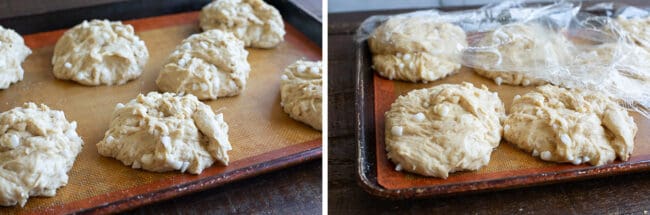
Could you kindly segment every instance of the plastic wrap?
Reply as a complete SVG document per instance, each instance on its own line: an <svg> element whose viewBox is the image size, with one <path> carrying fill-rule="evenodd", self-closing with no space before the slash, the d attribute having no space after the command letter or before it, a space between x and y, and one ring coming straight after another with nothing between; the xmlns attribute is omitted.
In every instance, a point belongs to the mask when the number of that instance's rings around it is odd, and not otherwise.
<svg viewBox="0 0 650 215"><path fill-rule="evenodd" d="M602 3L583 9L579 3L561 2L545 5L533 5L518 1L507 1L473 10L446 12L427 10L389 16L374 16L365 20L358 29L355 39L359 42L375 37L374 30L390 19L410 17L437 22L446 22L461 27L467 36L467 45L462 48L461 65L473 68L478 74L494 80L499 84L528 85L539 85L548 83L568 88L575 88L599 91L618 100L621 104L650 118L650 13L645 9L622 5L615 3Z"/></svg>

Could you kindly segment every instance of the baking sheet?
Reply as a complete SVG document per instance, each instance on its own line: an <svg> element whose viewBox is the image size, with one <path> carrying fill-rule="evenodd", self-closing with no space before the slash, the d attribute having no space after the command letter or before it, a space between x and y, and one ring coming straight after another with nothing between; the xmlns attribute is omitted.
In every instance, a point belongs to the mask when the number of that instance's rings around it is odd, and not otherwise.
<svg viewBox="0 0 650 215"><path fill-rule="evenodd" d="M0 214L11 213L63 213L92 208L122 209L229 182L233 178L249 177L260 173L320 156L321 133L304 124L291 119L282 110L280 103L280 75L284 68L298 59L321 60L321 49L289 24L285 23L287 32L284 42L274 49L249 49L248 60L252 68L246 89L239 96L204 102L217 112L223 112L225 120L229 125L229 138L234 149L229 152L232 164L227 167L216 164L199 175L182 174L178 172L156 173L132 169L117 160L99 156L95 144L101 140L108 127L112 110L118 102L125 103L134 98L139 93L145 93L156 90L155 79L166 58L183 39L194 33L200 32L198 25L198 12L186 13L134 20L125 23L134 25L136 32L147 45L150 57L142 76L124 85L114 86L87 87L72 82L55 79L52 73L51 59L55 42L64 30L27 35L24 39L33 52L22 65L25 70L24 80L0 92L0 111L5 111L28 102L43 103L54 109L64 111L67 119L77 121L78 125L77 131L85 143L70 172L68 185L59 189L55 197L31 197L24 207L0 207Z"/></svg>
<svg viewBox="0 0 650 215"><path fill-rule="evenodd" d="M489 164L476 171L468 171L451 173L447 179L420 176L416 174L395 171L395 165L387 159L385 150L384 123L384 113L390 109L390 105L397 97L415 89L428 88L436 85L449 83L458 84L468 81L478 87L485 85L491 91L496 92L504 103L507 115L514 96L524 94L535 88L506 85L497 85L491 80L480 76L474 73L471 68L463 67L459 73L428 84L420 84L389 80L381 77L376 74L373 74L375 119L377 178L378 183L386 189L393 190L416 188L434 188L430 195L493 189L498 188L516 187L541 183L548 183L564 180L582 178L591 176L606 175L626 172L636 170L631 164L650 163L650 120L644 118L635 112L630 112L639 129L635 138L635 146L634 151L629 161L623 162L618 160L611 164L595 167L587 164L577 165L546 162L534 157L525 152L518 149L513 145L502 139L500 145L492 152ZM551 177L560 173L569 174L565 177L560 179ZM506 184L491 183L489 182L499 180Z"/></svg>

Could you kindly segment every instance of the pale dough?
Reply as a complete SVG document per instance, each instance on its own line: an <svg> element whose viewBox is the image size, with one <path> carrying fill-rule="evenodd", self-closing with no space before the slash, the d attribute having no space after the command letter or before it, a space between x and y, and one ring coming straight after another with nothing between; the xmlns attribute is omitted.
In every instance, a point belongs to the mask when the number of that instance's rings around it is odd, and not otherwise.
<svg viewBox="0 0 650 215"><path fill-rule="evenodd" d="M637 45L622 42L620 43L605 43L597 45L590 45L582 49L574 58L570 65L573 73L581 72L587 74L578 74L581 76L587 76L594 77L598 75L604 75L608 77L603 79L609 84L615 84L610 82L623 81L617 76L621 75L623 77L637 81L650 83L650 73L646 71L650 68L650 54L649 50ZM610 69L616 69L617 74L610 74ZM631 86L620 86L623 88Z"/></svg>
<svg viewBox="0 0 650 215"><path fill-rule="evenodd" d="M107 20L93 20L89 22L86 21L65 32L61 38L56 43L52 60L54 77L65 80L72 80L81 84L93 86L102 85L120 85L125 83L140 76L142 73L149 56L147 48L142 40L135 34L132 25L125 25L120 22L111 22Z"/></svg>
<svg viewBox="0 0 650 215"><path fill-rule="evenodd" d="M529 86L534 86L546 84L547 82L541 79L533 78L526 75L522 73L516 72L488 71L476 68L473 70L478 74L482 76L493 80L497 85L506 84L514 85Z"/></svg>
<svg viewBox="0 0 650 215"><path fill-rule="evenodd" d="M168 58L167 62L160 73L156 81L159 89L164 92L172 92L182 94L192 94L202 100L207 99L215 99L221 97L238 95L245 88L247 79L250 72L250 66L247 60L248 52L244 49L243 42L235 37L230 33L215 29L195 34L184 40Z"/></svg>
<svg viewBox="0 0 650 215"><path fill-rule="evenodd" d="M0 206L12 206L18 204L24 206L30 196L44 196L51 197L55 195L58 188L64 186L69 182L67 173L72 167L74 162L84 143L75 130L77 126L75 121L69 122L62 111L52 110L44 104L39 106L33 103L27 103L20 107L15 108L0 114Z"/></svg>
<svg viewBox="0 0 650 215"><path fill-rule="evenodd" d="M416 82L425 82L437 80L451 74L461 68L461 55L467 45L465 32L459 26L422 17L393 17L381 25L373 32L368 41L373 57L373 67L381 76L392 79Z"/></svg>
<svg viewBox="0 0 650 215"><path fill-rule="evenodd" d="M420 89L411 91L405 95L399 96L385 115L385 131L387 157L397 165L396 170L403 170L429 176L447 178L449 173L466 170L477 170L489 163L491 153L500 143L502 131L501 121L505 116L504 106L497 94L489 91L485 86L477 88L468 82L461 85L451 84L440 85L430 88Z"/></svg>
<svg viewBox="0 0 650 215"><path fill-rule="evenodd" d="M602 165L611 162L617 158L627 161L634 148L634 138L637 128L632 118L625 109L612 100L598 93L578 90L570 90L550 85L539 86L532 92L514 98L510 113L504 123L504 136L506 140L533 155L547 161L562 162L567 162L575 164L588 163L592 165Z"/></svg>
<svg viewBox="0 0 650 215"><path fill-rule="evenodd" d="M571 49L572 44L562 35L547 29L539 24L529 23L518 23L505 25L485 35L471 51L475 53L470 57L469 62L474 68L476 73L482 76L492 79L498 84L522 85L524 86L545 84L546 81L536 78L530 73L543 72L547 72L553 68L559 68L566 64L568 60L572 60Z"/></svg>
<svg viewBox="0 0 650 215"><path fill-rule="evenodd" d="M644 48L650 52L650 17L640 18L630 18L630 19L623 17L618 17L615 21L621 28L624 32L624 36L632 42L639 46ZM649 59L645 59L646 61Z"/></svg>
<svg viewBox="0 0 650 215"><path fill-rule="evenodd" d="M318 130L322 130L322 64L320 61L316 62L300 60L287 67L281 76L281 104L285 112L289 114L292 118L305 123Z"/></svg>
<svg viewBox="0 0 650 215"><path fill-rule="evenodd" d="M151 92L146 95L141 94L126 104L117 103L109 128L104 137L97 145L98 150L101 155L118 159L125 165L130 166L135 169L141 168L148 171L161 172L177 170L194 174L200 174L205 168L209 167L216 161L228 166L229 159L227 152L232 149L228 137L228 126L223 118L223 113L215 114L209 106L201 102L193 95L178 96L172 93L163 93Z"/></svg>
<svg viewBox="0 0 650 215"><path fill-rule="evenodd" d="M267 48L273 48L283 41L285 33L283 20L277 9L261 0L215 0L203 8L200 14L200 25L203 30L219 29L233 33L236 37L244 41L246 47Z"/></svg>
<svg viewBox="0 0 650 215"><path fill-rule="evenodd" d="M22 37L13 30L4 28L0 25L0 89L7 89L10 85L23 79L24 72L21 65L27 56L31 54L31 50L25 45Z"/></svg>
<svg viewBox="0 0 650 215"><path fill-rule="evenodd" d="M627 19L623 17L619 17L615 20L625 33L624 36L629 40L627 44L619 41L619 53L617 53L620 57L622 71L623 75L645 82L645 84L650 84L650 72L647 71L650 69L650 17L640 18L635 18Z"/></svg>

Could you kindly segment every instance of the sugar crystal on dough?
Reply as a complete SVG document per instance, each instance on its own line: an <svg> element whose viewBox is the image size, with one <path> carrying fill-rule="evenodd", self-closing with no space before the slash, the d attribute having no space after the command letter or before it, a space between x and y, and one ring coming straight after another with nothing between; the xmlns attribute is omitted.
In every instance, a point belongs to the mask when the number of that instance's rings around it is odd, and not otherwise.
<svg viewBox="0 0 650 215"><path fill-rule="evenodd" d="M424 113L420 112L414 115L414 116L417 121L422 121L426 119L426 115L425 117Z"/></svg>
<svg viewBox="0 0 650 215"><path fill-rule="evenodd" d="M391 134L397 136L402 136L403 131L403 127L399 126L393 126L391 129Z"/></svg>
<svg viewBox="0 0 650 215"><path fill-rule="evenodd" d="M551 158L551 153L548 151L544 151L540 154L540 158L543 160L550 160Z"/></svg>

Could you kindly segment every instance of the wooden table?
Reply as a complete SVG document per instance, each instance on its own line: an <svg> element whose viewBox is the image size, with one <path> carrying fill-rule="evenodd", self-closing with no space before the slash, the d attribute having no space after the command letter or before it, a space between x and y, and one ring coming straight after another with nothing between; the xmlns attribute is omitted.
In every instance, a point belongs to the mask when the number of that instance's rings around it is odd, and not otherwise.
<svg viewBox="0 0 650 215"><path fill-rule="evenodd" d="M127 212L127 214L261 214L320 214L322 206L322 175L321 160L316 160L304 164L237 182L213 189L141 207Z"/></svg>
<svg viewBox="0 0 650 215"><path fill-rule="evenodd" d="M567 183L460 196L396 201L383 199L369 195L356 184L356 149L354 119L354 87L355 60L352 37L360 22L370 15L386 13L386 11L336 14L329 14L329 63L329 91L329 116L328 205L330 214L375 214L379 213L392 214L396 213L423 214L623 214L650 214L650 171Z"/></svg>

